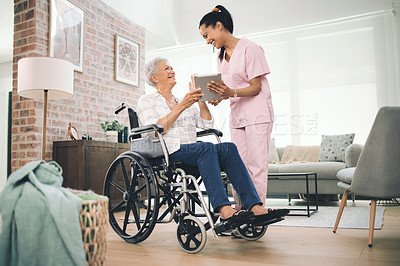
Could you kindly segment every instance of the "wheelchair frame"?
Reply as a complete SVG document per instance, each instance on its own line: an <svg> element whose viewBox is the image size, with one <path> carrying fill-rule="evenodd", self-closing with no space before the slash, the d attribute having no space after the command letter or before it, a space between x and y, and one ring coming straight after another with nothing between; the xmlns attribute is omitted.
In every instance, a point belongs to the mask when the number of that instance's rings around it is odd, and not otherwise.
<svg viewBox="0 0 400 266"><path fill-rule="evenodd" d="M156 223L168 223L174 220L178 224L177 233L178 242L187 253L196 253L202 250L205 245L207 237L206 231L211 228L215 236L229 229L225 223L216 223L219 217L208 209L200 188L202 181L197 168L192 166L186 165L181 162L170 162L168 151L162 136L163 128L157 124L148 125L139 127L136 112L131 108L123 103L115 112L116 114L128 107L129 118L131 129L128 139L131 144L142 139L140 134L151 133L157 133L159 141L154 143L154 147L143 151L133 150L123 152L112 162L105 177L104 188L104 193L109 199L109 221L112 228L121 238L130 243L140 243L149 237ZM267 225L257 226L245 224L236 227L237 231L241 237L247 240L256 240L262 237L267 229ZM219 143L222 132L215 129L209 129L197 133L197 138L209 135L214 135ZM199 218L206 217L207 221L204 225ZM200 207L203 213L197 213L196 205ZM161 152L157 145L161 145Z"/></svg>

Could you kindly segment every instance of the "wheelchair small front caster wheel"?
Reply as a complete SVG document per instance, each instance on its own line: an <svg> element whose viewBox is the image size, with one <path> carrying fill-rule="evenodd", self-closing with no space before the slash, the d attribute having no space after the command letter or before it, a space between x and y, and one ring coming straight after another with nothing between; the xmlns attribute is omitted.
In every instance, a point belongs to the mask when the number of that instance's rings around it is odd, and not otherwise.
<svg viewBox="0 0 400 266"><path fill-rule="evenodd" d="M240 237L246 240L251 241L255 241L261 238L266 233L268 225L261 225L256 226L252 224L243 224L236 228L236 230Z"/></svg>
<svg viewBox="0 0 400 266"><path fill-rule="evenodd" d="M178 225L177 232L177 238L179 243L184 250L189 253L196 253L202 250L205 245L207 238L207 236L205 228L201 221L197 218L189 215L184 217L183 221Z"/></svg>

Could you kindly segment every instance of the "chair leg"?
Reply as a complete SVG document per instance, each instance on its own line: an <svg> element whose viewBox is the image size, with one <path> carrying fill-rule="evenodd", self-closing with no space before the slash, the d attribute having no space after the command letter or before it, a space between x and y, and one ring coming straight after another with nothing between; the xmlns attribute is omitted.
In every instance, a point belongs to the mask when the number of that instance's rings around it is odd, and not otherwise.
<svg viewBox="0 0 400 266"><path fill-rule="evenodd" d="M336 220L334 227L333 232L336 233L341 216L343 212L344 207L346 203L348 195L350 192L350 190L346 190L344 194L343 195L338 212Z"/></svg>
<svg viewBox="0 0 400 266"><path fill-rule="evenodd" d="M376 211L376 199L372 200L371 199L370 216L369 232L369 236L368 245L370 247L372 247L373 238L374 228L375 219Z"/></svg>

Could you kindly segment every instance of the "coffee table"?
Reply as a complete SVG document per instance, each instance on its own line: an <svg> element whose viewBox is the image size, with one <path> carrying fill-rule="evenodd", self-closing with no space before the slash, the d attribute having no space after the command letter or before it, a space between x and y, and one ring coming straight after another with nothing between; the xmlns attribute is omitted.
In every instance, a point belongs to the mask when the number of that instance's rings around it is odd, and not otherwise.
<svg viewBox="0 0 400 266"><path fill-rule="evenodd" d="M283 180L288 181L292 180L297 181L303 179L305 180L306 195L307 201L307 206L305 209L299 208L289 208L289 210L294 211L304 211L307 213L290 213L289 216L306 216L310 217L310 215L318 211L318 203L317 180L317 174L314 172L308 172L306 173L269 173L268 175L268 179L271 180ZM309 180L313 178L314 179L315 189L315 204L314 208L310 208L310 197Z"/></svg>

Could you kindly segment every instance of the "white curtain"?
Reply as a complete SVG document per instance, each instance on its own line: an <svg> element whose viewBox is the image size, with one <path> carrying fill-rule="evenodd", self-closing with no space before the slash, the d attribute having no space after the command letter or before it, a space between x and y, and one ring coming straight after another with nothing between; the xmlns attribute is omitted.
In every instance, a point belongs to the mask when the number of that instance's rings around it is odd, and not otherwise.
<svg viewBox="0 0 400 266"><path fill-rule="evenodd" d="M252 39L264 47L271 70L270 81L276 118L275 126L272 135L276 140L277 146L294 145L319 145L322 135L355 133L355 143L364 143L366 139L377 111L382 105L399 105L398 96L390 84L395 84L396 79L395 68L395 62L392 55L395 49L393 38L393 21L391 13L383 13L333 22L270 34L256 36Z"/></svg>

